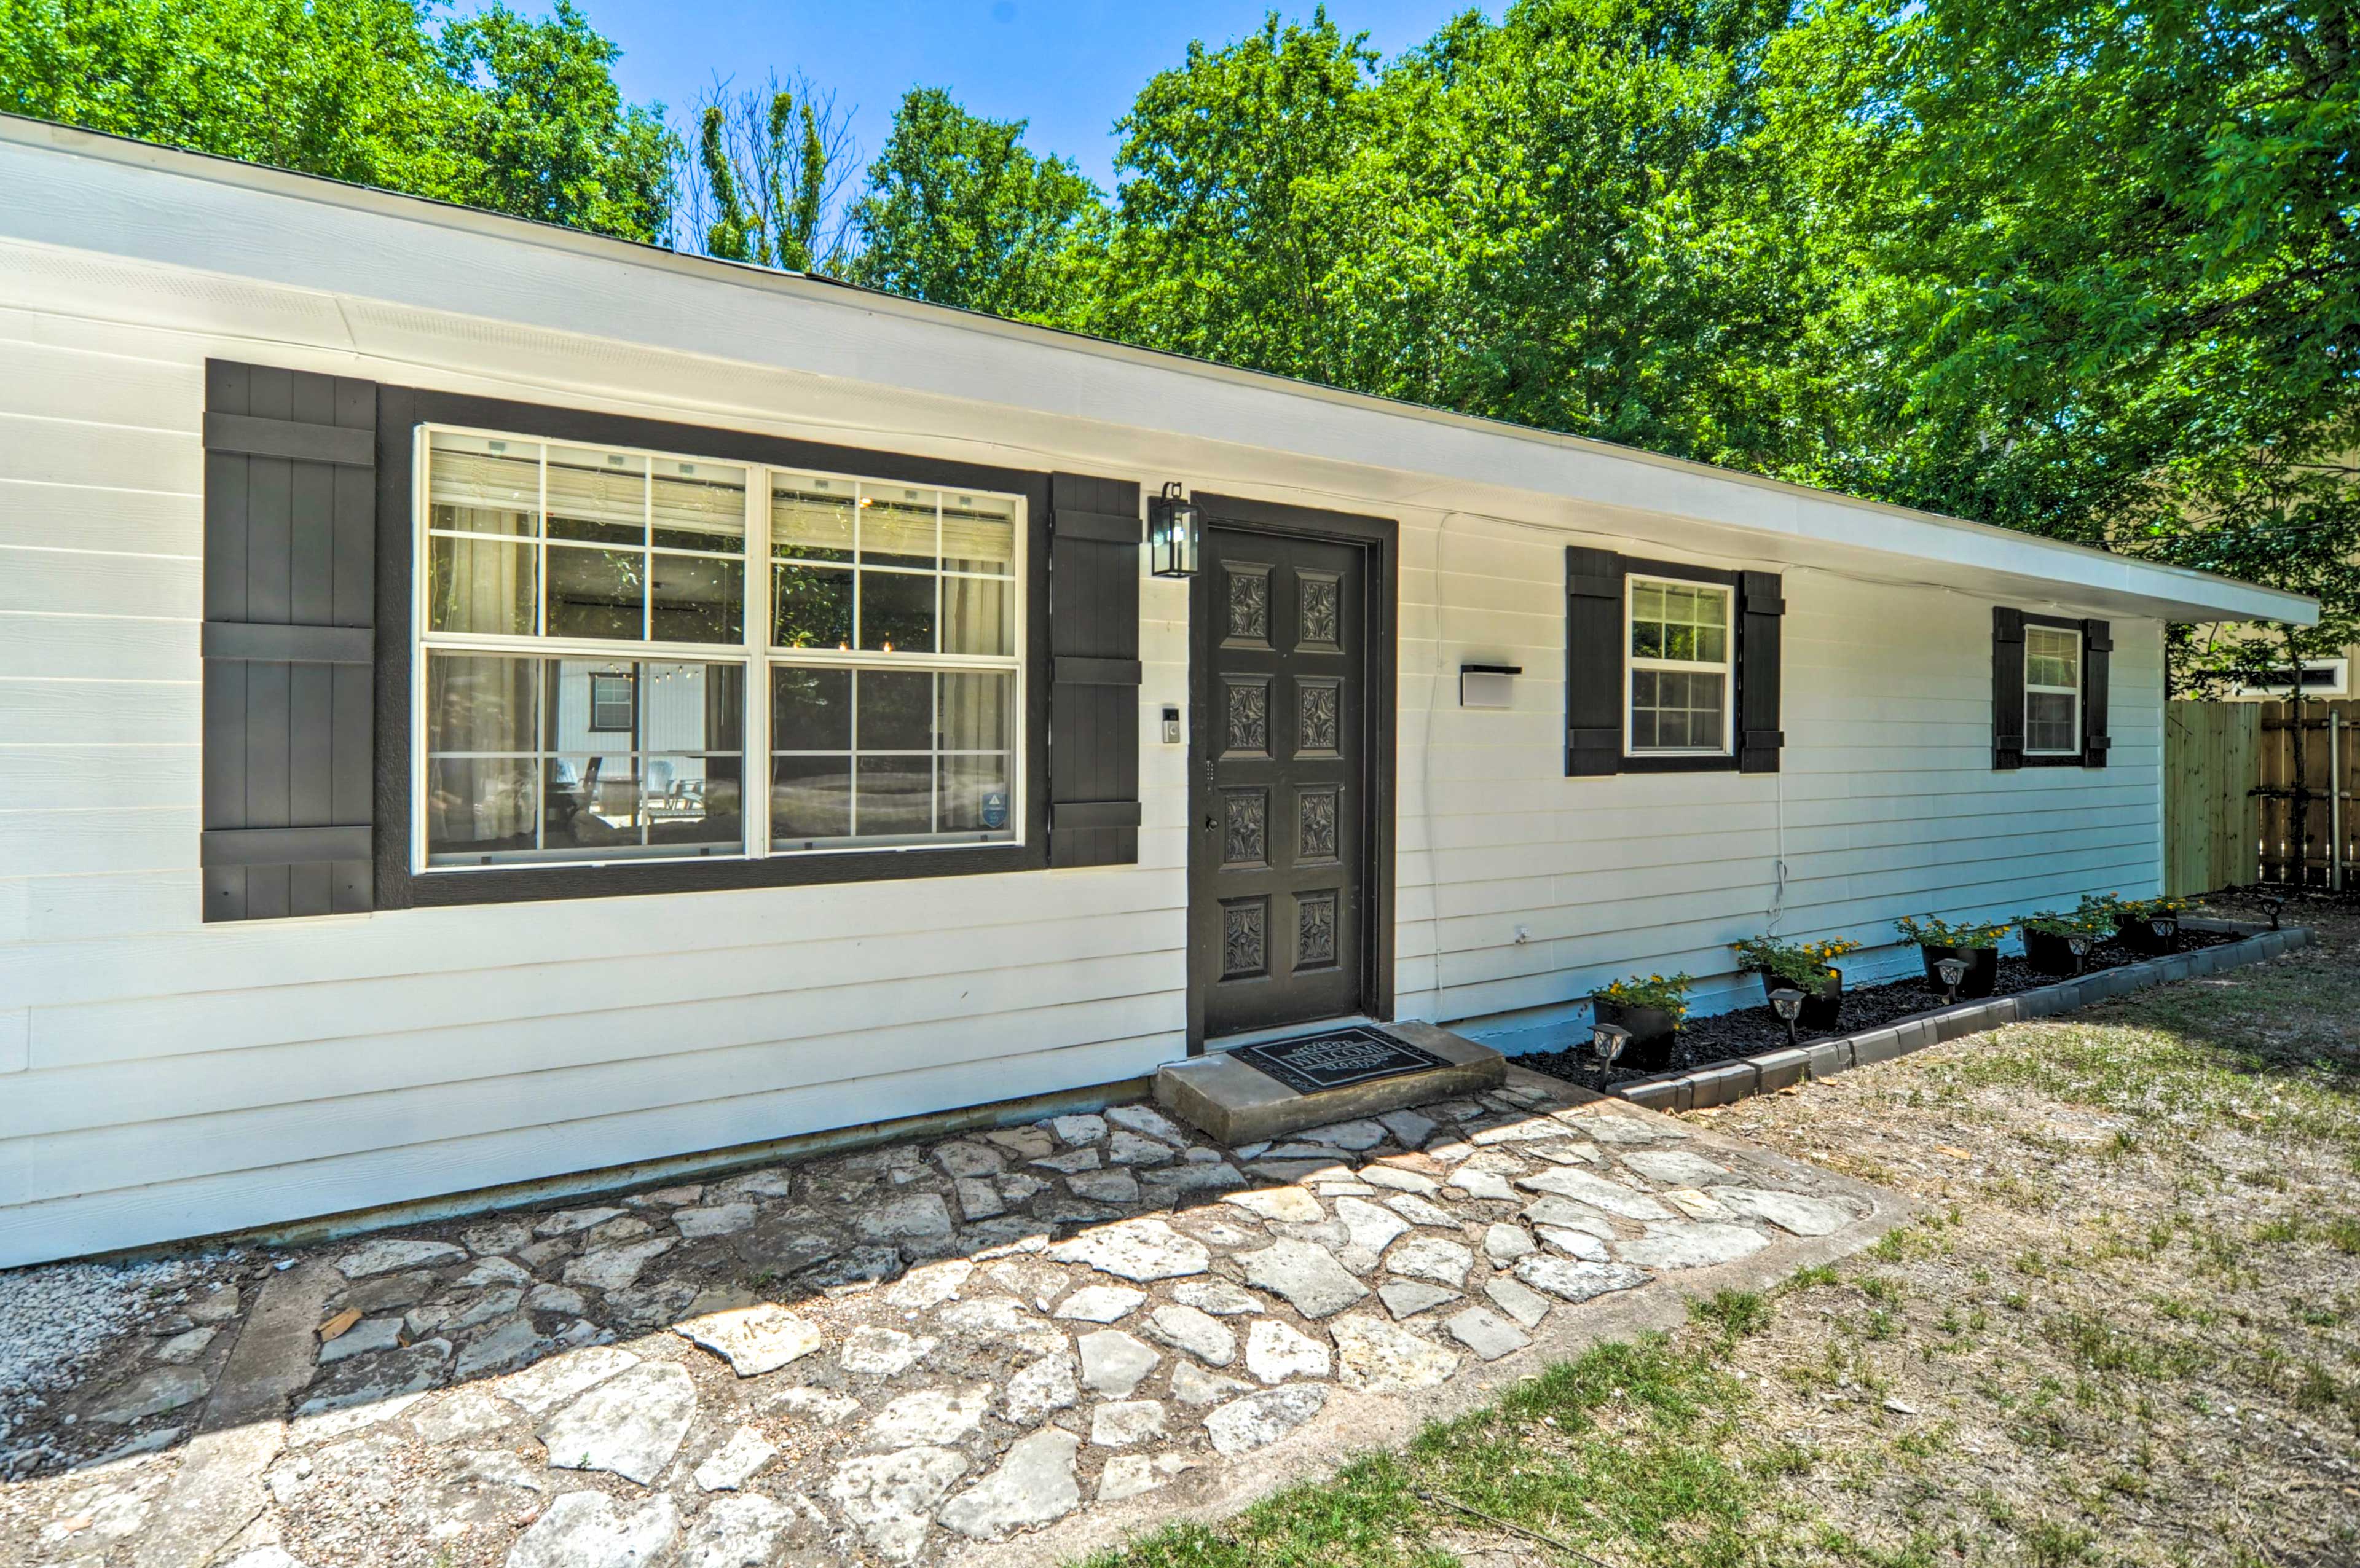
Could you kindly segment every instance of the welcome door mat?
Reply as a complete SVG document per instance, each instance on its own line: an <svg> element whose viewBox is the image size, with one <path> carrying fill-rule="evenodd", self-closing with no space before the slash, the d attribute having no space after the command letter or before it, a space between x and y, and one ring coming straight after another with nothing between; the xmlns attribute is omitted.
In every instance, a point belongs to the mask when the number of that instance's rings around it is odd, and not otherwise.
<svg viewBox="0 0 2360 1568"><path fill-rule="evenodd" d="M1238 1048L1229 1054L1305 1095L1451 1065L1447 1059L1373 1028L1355 1026Z"/></svg>

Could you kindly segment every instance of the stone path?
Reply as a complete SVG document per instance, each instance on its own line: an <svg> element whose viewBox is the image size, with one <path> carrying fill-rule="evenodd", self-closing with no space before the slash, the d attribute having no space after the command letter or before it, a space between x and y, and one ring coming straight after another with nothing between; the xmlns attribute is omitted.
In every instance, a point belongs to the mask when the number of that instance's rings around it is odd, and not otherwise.
<svg viewBox="0 0 2360 1568"><path fill-rule="evenodd" d="M1010 1541L1032 1562L1067 1555L1076 1514L1135 1520L1261 1489L1292 1454L1368 1446L1373 1401L1419 1414L1465 1406L1617 1301L1651 1300L1660 1276L1855 1245L1884 1226L1867 1189L1519 1072L1503 1091L1235 1149L1210 1146L1143 1105L782 1166L541 1213L492 1214L279 1257L224 1258L212 1278L166 1296L60 1399L6 1413L0 1458L0 1562L28 1564L281 1568L386 1564L678 1568L945 1561ZM207 1412L256 1399L235 1371L238 1342L296 1313L319 1319L309 1356L229 1444ZM1019 1538L1065 1520L1055 1545Z"/></svg>

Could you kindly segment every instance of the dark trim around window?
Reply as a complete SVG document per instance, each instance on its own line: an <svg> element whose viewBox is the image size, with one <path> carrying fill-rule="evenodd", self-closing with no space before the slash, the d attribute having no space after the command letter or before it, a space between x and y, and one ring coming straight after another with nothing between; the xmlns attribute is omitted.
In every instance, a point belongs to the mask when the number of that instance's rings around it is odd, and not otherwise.
<svg viewBox="0 0 2360 1568"><path fill-rule="evenodd" d="M1049 475L878 451L798 441L754 433L415 388L381 387L377 429L377 545L375 690L376 794L375 906L380 909L1009 873L1046 868L1049 839ZM1025 756L1024 843L1009 844L776 855L762 859L684 857L635 864L529 866L422 873L410 870L412 616L414 582L413 443L420 424L444 424L507 431L543 440L690 452L721 461L864 474L883 480L1017 493L1026 500ZM748 758L745 788L768 788L768 759Z"/></svg>
<svg viewBox="0 0 2360 1568"><path fill-rule="evenodd" d="M2110 622L2072 618L2002 607L1994 607L1994 769L1999 771L2049 768L2096 768L2106 767L2112 745L2108 732L2112 641ZM2025 750L2027 700L2023 628L2032 625L2078 633L2081 640L2080 711L2081 745L2077 752L2036 754Z"/></svg>

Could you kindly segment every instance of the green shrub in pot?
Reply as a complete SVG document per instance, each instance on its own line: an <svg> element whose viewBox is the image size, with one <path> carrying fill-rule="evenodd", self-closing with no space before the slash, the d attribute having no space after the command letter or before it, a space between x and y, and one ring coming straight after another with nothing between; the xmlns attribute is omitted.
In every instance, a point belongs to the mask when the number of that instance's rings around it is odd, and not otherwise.
<svg viewBox="0 0 2360 1568"><path fill-rule="evenodd" d="M2082 965L2071 952L2071 942L2078 938L2093 947L2114 933L2114 922L2111 911L2085 898L2079 909L2070 912L2044 911L2016 917L2016 923L2023 932L2027 959L2032 967L2045 974L2062 975L2078 973Z"/></svg>
<svg viewBox="0 0 2360 1568"><path fill-rule="evenodd" d="M1957 987L1956 996L1967 999L1989 997L1996 987L1998 944L2013 927L2010 921L1952 924L1931 916L1900 919L1896 924L1903 941L1919 947L1927 985L1938 990L1943 990L1937 966L1943 959L1957 958L1967 964L1966 973Z"/></svg>
<svg viewBox="0 0 2360 1568"><path fill-rule="evenodd" d="M1599 1022L1618 1025L1631 1032L1618 1065L1641 1072L1661 1071L1672 1065L1674 1038L1688 1011L1686 993L1693 984L1692 977L1683 972L1670 976L1656 975L1618 980L1592 993L1593 1008Z"/></svg>
<svg viewBox="0 0 2360 1568"><path fill-rule="evenodd" d="M1786 942L1767 935L1731 944L1742 968L1761 976L1765 995L1784 984L1802 992L1805 999L1797 1022L1802 1029L1831 1032L1841 1026L1842 975L1833 961L1860 949L1861 943L1843 938L1810 942Z"/></svg>

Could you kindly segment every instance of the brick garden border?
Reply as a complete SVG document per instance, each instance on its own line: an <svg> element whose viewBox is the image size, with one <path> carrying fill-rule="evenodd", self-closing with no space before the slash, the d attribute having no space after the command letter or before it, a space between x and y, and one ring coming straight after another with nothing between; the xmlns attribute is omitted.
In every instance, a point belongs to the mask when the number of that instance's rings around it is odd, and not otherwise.
<svg viewBox="0 0 2360 1568"><path fill-rule="evenodd" d="M1939 1043L2026 1019L2055 1016L2149 987L2257 964L2308 945L2313 934L2304 927L2276 930L2253 922L2192 917L2181 922L2191 929L2238 933L2243 940L2115 967L1999 997L1930 1010L1882 1027L1616 1086L1607 1093L1652 1109L1673 1112L1718 1106L1911 1053Z"/></svg>

